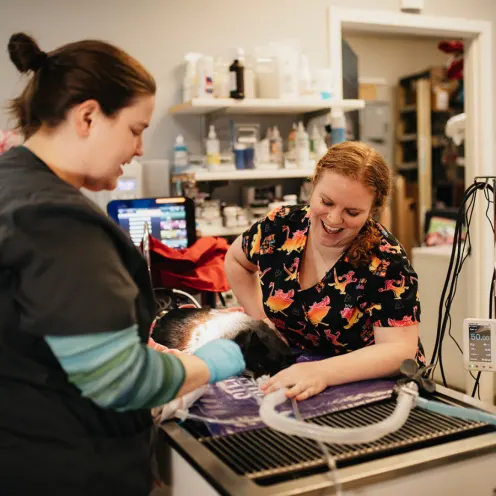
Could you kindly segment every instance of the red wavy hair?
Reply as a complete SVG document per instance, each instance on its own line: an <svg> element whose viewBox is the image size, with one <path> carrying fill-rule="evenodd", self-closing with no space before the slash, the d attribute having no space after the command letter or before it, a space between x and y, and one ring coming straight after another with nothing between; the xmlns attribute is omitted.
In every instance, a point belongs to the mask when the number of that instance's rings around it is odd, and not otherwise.
<svg viewBox="0 0 496 496"><path fill-rule="evenodd" d="M348 250L347 257L354 266L371 264L372 250L380 244L380 234L374 223L372 215L378 215L386 204L390 194L391 184L391 175L390 170L384 159L376 150L362 142L352 141L341 143L330 147L327 153L317 164L312 180L314 186L318 183L324 170L330 170L339 174L359 181L374 193L374 202L372 208L371 215L353 241Z"/></svg>

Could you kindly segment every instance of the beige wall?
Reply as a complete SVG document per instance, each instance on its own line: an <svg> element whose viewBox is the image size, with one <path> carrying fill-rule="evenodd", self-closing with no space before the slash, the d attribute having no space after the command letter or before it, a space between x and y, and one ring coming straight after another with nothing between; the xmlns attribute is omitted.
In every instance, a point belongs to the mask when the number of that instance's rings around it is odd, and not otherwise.
<svg viewBox="0 0 496 496"><path fill-rule="evenodd" d="M444 66L449 57L438 49L438 40L432 38L365 35L344 32L344 37L358 57L359 78L383 79L386 84L384 88L379 88L380 98L390 101L393 97L393 90L401 77L421 71L431 66Z"/></svg>
<svg viewBox="0 0 496 496"><path fill-rule="evenodd" d="M372 3L366 0L252 0L248 2L237 0L117 0L0 0L0 45L5 48L0 48L0 105L16 94L21 86L18 75L8 58L6 47L9 36L14 31L26 31L36 37L43 49L49 50L67 42L89 37L100 38L119 45L141 60L156 77L159 87L153 124L147 133L145 142L147 158L165 158L169 156L175 135L182 131L190 139L198 138L199 120L194 117L174 119L167 115L167 107L180 101L181 66L184 52L194 50L212 54L223 53L227 56L234 47L241 46L248 51L267 41L291 37L299 37L304 51L308 53L310 62L315 65L326 65L328 61L327 28L327 10L330 5L352 8L385 9L398 12L399 0L377 0ZM489 20L496 21L496 2L492 0L480 0L469 2L454 2L450 0L426 0L424 14ZM6 114L0 111L0 128L6 125ZM370 64L371 60L362 60L361 64Z"/></svg>

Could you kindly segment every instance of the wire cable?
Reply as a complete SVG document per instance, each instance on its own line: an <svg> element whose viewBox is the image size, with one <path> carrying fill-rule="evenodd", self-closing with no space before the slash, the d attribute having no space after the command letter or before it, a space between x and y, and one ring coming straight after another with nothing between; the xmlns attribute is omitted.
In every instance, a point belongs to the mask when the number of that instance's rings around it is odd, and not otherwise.
<svg viewBox="0 0 496 496"><path fill-rule="evenodd" d="M457 216L453 241L453 247L450 258L447 276L443 288L439 305L438 323L435 344L430 363L433 367L430 374L432 378L438 364L443 383L447 387L443 361L442 351L446 329L448 334L462 353L462 349L451 334L451 307L456 293L459 275L472 248L470 230L477 194L479 190L483 192L488 205L486 209L486 216L494 233L494 226L488 215L489 207L494 201L494 194L493 187L488 183L489 179L484 182L475 182L466 189ZM493 192L493 201L489 196L489 192ZM475 391L478 387L477 378L472 375L477 383ZM464 226L466 228L465 237L463 237ZM489 312L492 316L492 304Z"/></svg>
<svg viewBox="0 0 496 496"><path fill-rule="evenodd" d="M334 488L334 492L336 496L342 496L342 487L340 482L338 478L337 465L334 457L330 453L326 445L320 440L316 440L317 444L322 452L324 456L324 460L327 464L329 469L329 478L330 478ZM305 422L301 415L296 399L293 396L291 399L292 406L296 420L303 422Z"/></svg>

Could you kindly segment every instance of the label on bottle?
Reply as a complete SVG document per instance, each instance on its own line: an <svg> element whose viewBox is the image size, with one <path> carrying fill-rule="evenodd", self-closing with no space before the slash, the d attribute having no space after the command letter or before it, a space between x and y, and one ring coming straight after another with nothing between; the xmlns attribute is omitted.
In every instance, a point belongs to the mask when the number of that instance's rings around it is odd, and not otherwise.
<svg viewBox="0 0 496 496"><path fill-rule="evenodd" d="M178 149L180 150L175 150L174 159L174 165L177 166L187 166L188 164L188 156L187 151Z"/></svg>
<svg viewBox="0 0 496 496"><path fill-rule="evenodd" d="M273 140L270 144L270 162L280 164L282 161L282 144L280 140Z"/></svg>
<svg viewBox="0 0 496 496"><path fill-rule="evenodd" d="M209 166L214 165L220 165L220 155L217 153L214 152L207 154L207 163Z"/></svg>
<svg viewBox="0 0 496 496"><path fill-rule="evenodd" d="M332 145L337 144L346 141L346 133L344 128L339 128L333 127L332 130Z"/></svg>
<svg viewBox="0 0 496 496"><path fill-rule="evenodd" d="M213 78L207 76L205 79L205 93L209 95L212 95L214 90Z"/></svg>
<svg viewBox="0 0 496 496"><path fill-rule="evenodd" d="M234 92L235 94L238 90L237 85L237 75L235 71L231 71L230 74L230 92Z"/></svg>

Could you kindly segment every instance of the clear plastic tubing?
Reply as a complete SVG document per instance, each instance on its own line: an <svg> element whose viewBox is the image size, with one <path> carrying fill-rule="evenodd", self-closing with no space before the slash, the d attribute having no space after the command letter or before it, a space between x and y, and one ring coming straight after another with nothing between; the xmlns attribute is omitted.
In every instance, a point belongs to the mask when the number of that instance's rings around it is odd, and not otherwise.
<svg viewBox="0 0 496 496"><path fill-rule="evenodd" d="M269 394L263 399L260 409L260 417L265 424L275 430L288 434L334 444L356 444L369 443L398 430L405 424L411 410L415 405L415 397L418 393L418 389L415 383L410 383L401 389L398 395L396 407L393 413L386 419L373 425L356 428L334 428L303 422L284 416L276 412L276 407L287 400L286 396L287 388L281 388Z"/></svg>

